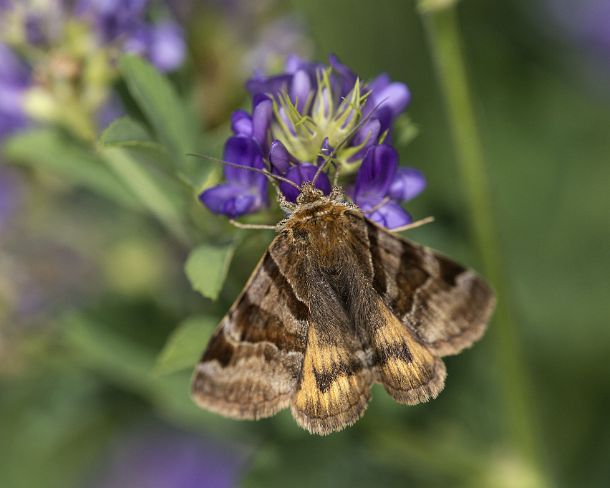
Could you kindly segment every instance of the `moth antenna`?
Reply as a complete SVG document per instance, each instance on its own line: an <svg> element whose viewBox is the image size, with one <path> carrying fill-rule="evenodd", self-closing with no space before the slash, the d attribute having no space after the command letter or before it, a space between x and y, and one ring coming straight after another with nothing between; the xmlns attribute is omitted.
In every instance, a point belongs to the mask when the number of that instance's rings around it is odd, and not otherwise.
<svg viewBox="0 0 610 488"><path fill-rule="evenodd" d="M338 181L339 179L341 166L339 165L335 165L335 172L333 178L333 185L334 187L338 186Z"/></svg>
<svg viewBox="0 0 610 488"><path fill-rule="evenodd" d="M399 227L391 229L389 229L392 233L406 231L406 230L410 230L425 225L434 221L434 217L430 216L425 218L424 218L409 224Z"/></svg>
<svg viewBox="0 0 610 488"><path fill-rule="evenodd" d="M375 114L378 109L388 98L388 96L377 103L370 112L357 123L354 127L332 151L325 160L320 166L316 172L312 180L312 184L315 186L316 181L320 174L325 168L327 164L331 161L338 151L348 140L352 138L355 133Z"/></svg>
<svg viewBox="0 0 610 488"><path fill-rule="evenodd" d="M274 230L277 228L276 227L272 225L260 224L247 224L239 222L233 219L230 219L229 222L232 225L240 229L246 229L269 230Z"/></svg>
<svg viewBox="0 0 610 488"><path fill-rule="evenodd" d="M282 181L294 187L298 190L300 190L300 188L297 184L290 180L281 176L276 175L265 169L250 167L252 166L246 166L226 161L221 159L206 155L201 155L193 153L187 153L186 156L196 157L201 159L205 159L229 166L237 168L251 171L259 173L264 175L269 178L277 180Z"/></svg>

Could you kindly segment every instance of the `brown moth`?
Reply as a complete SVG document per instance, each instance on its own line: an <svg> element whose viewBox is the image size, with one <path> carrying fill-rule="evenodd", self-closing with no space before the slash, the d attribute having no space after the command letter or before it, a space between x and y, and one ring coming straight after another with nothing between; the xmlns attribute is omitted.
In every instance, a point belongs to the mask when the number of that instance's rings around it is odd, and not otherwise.
<svg viewBox="0 0 610 488"><path fill-rule="evenodd" d="M444 387L446 369L441 357L458 353L481 337L495 305L494 294L486 283L474 272L427 248L397 236L367 219L359 208L345 201L337 189L328 196L306 183L290 216L276 227L277 234L251 276L241 294L218 326L194 372L191 395L199 406L235 419L258 419L271 416L289 406L296 422L311 433L325 435L353 424L363 415L370 397L371 384L378 381L398 403L413 405L435 398Z"/></svg>

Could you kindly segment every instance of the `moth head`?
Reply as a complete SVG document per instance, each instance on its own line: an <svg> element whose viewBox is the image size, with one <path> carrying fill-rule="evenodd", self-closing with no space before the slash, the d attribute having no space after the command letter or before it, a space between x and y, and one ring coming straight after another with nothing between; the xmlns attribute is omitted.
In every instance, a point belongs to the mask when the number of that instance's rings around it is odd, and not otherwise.
<svg viewBox="0 0 610 488"><path fill-rule="evenodd" d="M308 181L301 186L299 195L297 196L296 203L300 205L317 201L324 198L324 193L319 189L314 186L314 184Z"/></svg>

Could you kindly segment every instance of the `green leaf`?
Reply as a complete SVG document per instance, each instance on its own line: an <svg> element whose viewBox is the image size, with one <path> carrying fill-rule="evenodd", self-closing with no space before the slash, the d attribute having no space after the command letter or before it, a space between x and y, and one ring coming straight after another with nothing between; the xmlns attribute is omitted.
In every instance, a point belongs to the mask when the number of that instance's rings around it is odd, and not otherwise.
<svg viewBox="0 0 610 488"><path fill-rule="evenodd" d="M4 150L6 158L12 162L55 173L74 185L86 187L118 203L131 208L142 209L141 205L129 190L91 149L57 131L49 129L36 129L13 136L5 141Z"/></svg>
<svg viewBox="0 0 610 488"><path fill-rule="evenodd" d="M217 320L207 316L193 316L183 321L170 336L156 361L155 372L160 375L172 373L185 369L193 367L197 362L205 346L212 334L217 324Z"/></svg>
<svg viewBox="0 0 610 488"><path fill-rule="evenodd" d="M236 240L231 243L223 246L214 246L206 244L201 245L195 248L190 254L185 265L186 274L191 283L192 287L206 297L215 300L222 288L236 245Z"/></svg>
<svg viewBox="0 0 610 488"><path fill-rule="evenodd" d="M146 127L128 116L124 116L113 121L102 133L97 142L99 150L107 148L119 148L128 149L130 153L148 162L154 163L162 171L171 175L176 182L180 179L176 177L176 168L173 159L164 145L155 140L153 136ZM180 183L184 184L184 180Z"/></svg>
<svg viewBox="0 0 610 488"><path fill-rule="evenodd" d="M194 187L198 189L210 167L186 155L198 149L198 125L196 120L175 92L169 82L150 64L137 56L125 55L120 59L119 67L131 95L135 100L154 130L158 139L167 149L174 161L178 174Z"/></svg>
<svg viewBox="0 0 610 488"><path fill-rule="evenodd" d="M164 151L163 146L154 140L152 136L146 128L138 122L127 116L123 116L115 120L103 131L98 140L99 144L103 146L134 147L144 146L157 148Z"/></svg>
<svg viewBox="0 0 610 488"><path fill-rule="evenodd" d="M154 215L179 239L184 242L188 242L188 235L182 224L182 210L178 201L170 192L168 187L163 186L151 171L139 162L125 149L109 147L100 151L102 157L119 178L126 184L150 212Z"/></svg>

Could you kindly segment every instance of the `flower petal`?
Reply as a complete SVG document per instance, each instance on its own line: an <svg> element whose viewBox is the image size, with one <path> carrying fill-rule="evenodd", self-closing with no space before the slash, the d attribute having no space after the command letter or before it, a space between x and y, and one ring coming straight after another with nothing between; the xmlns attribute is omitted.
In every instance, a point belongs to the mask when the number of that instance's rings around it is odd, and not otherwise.
<svg viewBox="0 0 610 488"><path fill-rule="evenodd" d="M353 88L356 82L357 78L356 74L348 67L344 64L340 62L339 58L333 54L329 54L329 63L332 67L336 76L334 78L338 80L339 91L338 95L342 97L346 96Z"/></svg>
<svg viewBox="0 0 610 488"><path fill-rule="evenodd" d="M216 214L222 214L227 216L233 218L256 211L262 207L262 202L256 195L248 191L248 189L237 184L222 184L209 188L200 194L199 199L210 211Z"/></svg>
<svg viewBox="0 0 610 488"><path fill-rule="evenodd" d="M370 90L372 96L375 96L375 93L379 93L388 86L391 82L389 75L386 73L382 73L375 78L366 85L367 89Z"/></svg>
<svg viewBox="0 0 610 488"><path fill-rule="evenodd" d="M259 94L277 95L281 90L286 90L292 79L293 74L282 74L274 76L268 77L261 76L253 77L246 82L246 87L248 91L252 96Z"/></svg>
<svg viewBox="0 0 610 488"><path fill-rule="evenodd" d="M405 109L409 102L411 97L410 92L405 84L397 82L394 82L385 87L381 90L376 91L372 93L372 96L375 101L375 105L381 103L381 107L390 107L393 116L395 117Z"/></svg>
<svg viewBox="0 0 610 488"><path fill-rule="evenodd" d="M4 43L0 42L0 85L9 85L17 87L26 87L30 82L30 76L29 69L18 57L15 52Z"/></svg>
<svg viewBox="0 0 610 488"><path fill-rule="evenodd" d="M229 138L225 144L223 159L226 161L248 167L263 168L263 164L259 146L253 138L241 136L234 136ZM225 165L224 174L228 182L238 184L247 187L255 187L262 178L266 181L266 177L259 173L248 170L244 170L231 166Z"/></svg>
<svg viewBox="0 0 610 488"><path fill-rule="evenodd" d="M307 163L302 163L290 168L286 174L285 177L296 183L299 187L306 182L311 182L318 170L318 166ZM279 182L280 189L286 198L291 202L295 202L300 192L297 188L285 182ZM331 190L331 184L326 173L321 172L318 177L315 184L316 188L322 190L325 194L329 194Z"/></svg>
<svg viewBox="0 0 610 488"><path fill-rule="evenodd" d="M150 44L148 48L148 57L153 64L160 70L165 72L177 69L182 63L185 56L186 48L182 30L180 26L176 23L171 21L165 21L151 27L150 38Z"/></svg>
<svg viewBox="0 0 610 488"><path fill-rule="evenodd" d="M349 144L352 146L357 147L366 142L367 143L348 160L352 162L362 159L370 147L377 143L380 134L381 126L379 119L375 118L371 118L360 127Z"/></svg>
<svg viewBox="0 0 610 488"><path fill-rule="evenodd" d="M290 91L290 96L293 103L296 104L297 110L302 113L305 107L306 102L308 101L312 92L312 83L310 77L307 72L303 70L299 70L294 75L291 82Z"/></svg>
<svg viewBox="0 0 610 488"><path fill-rule="evenodd" d="M271 100L266 97L255 105L252 115L252 136L258 143L262 151L265 152L268 142L268 131L273 115L273 104Z"/></svg>
<svg viewBox="0 0 610 488"><path fill-rule="evenodd" d="M422 172L413 168L402 167L397 170L395 178L390 187L388 195L394 200L403 201L407 201L412 199L422 192L426 186L426 180Z"/></svg>
<svg viewBox="0 0 610 488"><path fill-rule="evenodd" d="M286 73L293 74L300 70L304 70L310 72L315 70L319 64L306 60L295 54L291 54L287 56L284 67Z"/></svg>
<svg viewBox="0 0 610 488"><path fill-rule="evenodd" d="M249 113L244 110L239 109L233 112L231 116L231 129L235 135L245 136L249 137L252 136L252 119Z"/></svg>
<svg viewBox="0 0 610 488"><path fill-rule="evenodd" d="M274 170L281 175L285 175L293 163L298 163L298 161L291 155L282 142L278 140L274 140L271 144L269 155L269 160Z"/></svg>
<svg viewBox="0 0 610 488"><path fill-rule="evenodd" d="M363 209L367 218L386 228L391 229L397 228L408 224L412 222L412 218L409 213L404 210L399 204L393 201L389 201L389 202L369 214L366 213L366 208Z"/></svg>
<svg viewBox="0 0 610 488"><path fill-rule="evenodd" d="M25 111L25 105L26 89L30 83L28 70L9 47L0 42L0 141L5 137L22 129L28 126L29 122L28 116Z"/></svg>
<svg viewBox="0 0 610 488"><path fill-rule="evenodd" d="M398 155L394 148L385 144L370 147L365 156L361 166L357 174L354 189L354 201L358 204L365 201L369 203L381 201L386 195L395 176L398 162Z"/></svg>

